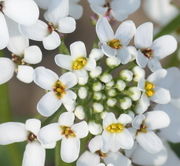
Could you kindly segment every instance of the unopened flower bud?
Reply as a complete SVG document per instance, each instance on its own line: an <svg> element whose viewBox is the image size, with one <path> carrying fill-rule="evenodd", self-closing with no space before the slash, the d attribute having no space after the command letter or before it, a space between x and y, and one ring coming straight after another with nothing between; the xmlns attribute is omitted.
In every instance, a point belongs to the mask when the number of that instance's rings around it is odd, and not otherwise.
<svg viewBox="0 0 180 166"><path fill-rule="evenodd" d="M101 100L103 96L101 92L94 92L93 99L99 101L97 100Z"/></svg>
<svg viewBox="0 0 180 166"><path fill-rule="evenodd" d="M119 91L123 91L126 87L126 83L122 80L118 80L116 84L116 87Z"/></svg>
<svg viewBox="0 0 180 166"><path fill-rule="evenodd" d="M105 111L101 113L101 118L104 119L106 117L107 113L106 111Z"/></svg>
<svg viewBox="0 0 180 166"><path fill-rule="evenodd" d="M109 89L113 87L114 85L114 81L109 81L111 82L106 83L106 85L105 85L107 89Z"/></svg>
<svg viewBox="0 0 180 166"><path fill-rule="evenodd" d="M90 53L89 57L95 59L97 61L103 57L104 55L101 49L95 48L93 48Z"/></svg>
<svg viewBox="0 0 180 166"><path fill-rule="evenodd" d="M81 85L86 85L88 81L88 77L79 77L78 80L78 84Z"/></svg>
<svg viewBox="0 0 180 166"><path fill-rule="evenodd" d="M95 68L95 69L90 71L90 77L92 78L96 78L100 76L102 72L102 68L98 66Z"/></svg>
<svg viewBox="0 0 180 166"><path fill-rule="evenodd" d="M132 71L133 71L134 75L134 81L139 82L139 80L140 80L145 77L145 73L144 69L143 69L140 67L139 66L135 66Z"/></svg>
<svg viewBox="0 0 180 166"><path fill-rule="evenodd" d="M124 98L120 100L120 107L124 110L125 110L129 109L132 105L132 100L128 97L124 97Z"/></svg>
<svg viewBox="0 0 180 166"><path fill-rule="evenodd" d="M99 113L103 111L104 109L103 105L99 103L95 103L94 102L93 107L94 112L95 112Z"/></svg>
<svg viewBox="0 0 180 166"><path fill-rule="evenodd" d="M101 82L97 82L93 84L93 90L96 91L101 91L103 88L104 87L102 83Z"/></svg>
<svg viewBox="0 0 180 166"><path fill-rule="evenodd" d="M101 125L94 122L90 122L88 123L89 131L92 135L97 135L101 134L102 130L102 126Z"/></svg>
<svg viewBox="0 0 180 166"><path fill-rule="evenodd" d="M140 92L139 88L135 87L131 87L130 89L129 87L130 96L129 97L134 101L136 101L140 99L141 95L141 90Z"/></svg>
<svg viewBox="0 0 180 166"><path fill-rule="evenodd" d="M83 107L79 105L79 106L76 107L74 112L76 117L80 120L83 120L85 117L85 115Z"/></svg>
<svg viewBox="0 0 180 166"><path fill-rule="evenodd" d="M131 56L131 60L129 61L134 61L136 59L138 52L136 48L132 46L129 46L128 49L128 51Z"/></svg>
<svg viewBox="0 0 180 166"><path fill-rule="evenodd" d="M107 73L104 73L100 78L101 81L105 83L107 83L111 81L112 79L112 75Z"/></svg>
<svg viewBox="0 0 180 166"><path fill-rule="evenodd" d="M123 70L120 72L120 76L123 80L128 82L132 81L133 77L133 73L129 70Z"/></svg>
<svg viewBox="0 0 180 166"><path fill-rule="evenodd" d="M113 56L111 57L109 57L106 59L106 63L110 68L114 68L120 65L120 61L117 57Z"/></svg>
<svg viewBox="0 0 180 166"><path fill-rule="evenodd" d="M107 101L107 105L110 107L114 107L116 105L117 101L117 99L113 98L109 98Z"/></svg>
<svg viewBox="0 0 180 166"><path fill-rule="evenodd" d="M88 94L87 88L83 87L80 87L78 91L78 95L80 99L85 99L87 96L87 92Z"/></svg>
<svg viewBox="0 0 180 166"><path fill-rule="evenodd" d="M116 89L109 89L107 93L108 93L108 96L113 97L117 95L117 93Z"/></svg>

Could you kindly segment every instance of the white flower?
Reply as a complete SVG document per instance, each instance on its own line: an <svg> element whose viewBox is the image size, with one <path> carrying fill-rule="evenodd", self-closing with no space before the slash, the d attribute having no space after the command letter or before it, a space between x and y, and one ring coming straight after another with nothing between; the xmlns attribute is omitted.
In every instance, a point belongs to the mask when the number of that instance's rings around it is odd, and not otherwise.
<svg viewBox="0 0 180 166"><path fill-rule="evenodd" d="M76 165L79 166L92 166L92 165L96 166L103 165L100 162L101 158L108 166L112 165L115 166L119 166L119 163L121 163L121 166L129 166L131 165L131 161L126 157L119 152L113 153L114 152L110 152L106 153L102 151L103 143L103 141L102 136L97 136L90 140L88 147L89 147L90 152L86 150L80 157L77 161Z"/></svg>
<svg viewBox="0 0 180 166"><path fill-rule="evenodd" d="M149 22L148 22L141 25L137 28L137 32L136 32L134 41L136 48L138 48L139 49L138 54L136 58L136 61L138 65L144 68L147 64L151 71L155 71L161 68L162 68L160 62L158 61L166 57L174 52L177 48L177 43L176 39L173 36L169 35L165 35L161 37L160 37L154 41L153 40L153 24Z"/></svg>
<svg viewBox="0 0 180 166"><path fill-rule="evenodd" d="M23 159L22 166L36 165L37 166L44 166L45 164L45 147L54 148L55 146L55 144L53 143L46 146L40 142L40 141L37 137L41 127L41 123L39 120L35 119L28 119L25 124L23 123L11 122L0 124L0 134L1 132L0 139L0 144L2 145L6 145L18 142L21 142L28 141L27 145L26 146Z"/></svg>
<svg viewBox="0 0 180 166"><path fill-rule="evenodd" d="M107 19L105 17L99 19L96 26L96 32L99 39L101 43L101 47L104 54L110 57L111 56L115 56L119 58L122 64L126 64L127 63L131 60L131 54L129 53L127 45L128 45L130 41L133 37L135 33L136 29L135 24L130 20L122 22L116 31L115 35Z"/></svg>
<svg viewBox="0 0 180 166"><path fill-rule="evenodd" d="M54 0L50 2L48 6L48 10L45 13L45 18L48 22L48 24L40 20L39 20L34 24L31 26L20 26L20 29L23 34L29 38L36 41L42 41L45 49L50 50L56 49L61 43L61 39L60 38L59 33L71 33L75 30L76 26L76 22L75 22L74 18L68 16L69 14L69 0Z"/></svg>
<svg viewBox="0 0 180 166"><path fill-rule="evenodd" d="M117 152L120 148L124 149L128 149L132 148L134 141L132 136L126 127L127 123L131 123L132 119L129 115L125 114L121 114L118 119L116 119L114 114L112 113L107 113L106 117L103 120L103 126L104 130L102 134L103 139L104 143L104 148L103 146L104 151L108 151L110 150L113 152Z"/></svg>
<svg viewBox="0 0 180 166"><path fill-rule="evenodd" d="M90 53L89 56L91 58L95 59L97 61L101 59L104 55L101 49L95 48L93 48Z"/></svg>
<svg viewBox="0 0 180 166"><path fill-rule="evenodd" d="M113 16L116 20L121 21L125 20L128 16L129 15L135 12L140 6L141 1L139 0L113 0L110 2L106 2L106 0L88 0L90 4L90 6L93 12L101 16L106 16L110 17Z"/></svg>
<svg viewBox="0 0 180 166"><path fill-rule="evenodd" d="M11 59L7 58L0 58L0 70L3 71L0 76L0 84L2 84L8 81L13 77L15 71L17 74L17 76L16 77L21 81L25 83L31 83L33 80L33 76L34 70L32 66L29 65L32 65L37 64L41 62L42 58L42 53L39 47L37 46L29 46L29 40L21 35L14 29L14 32L10 31L10 35L9 42L7 47L10 52L12 53L11 56L12 57ZM13 26L13 28L17 28L15 27Z"/></svg>
<svg viewBox="0 0 180 166"><path fill-rule="evenodd" d="M88 126L86 122L84 121L74 124L75 117L73 113L69 112L65 112L60 115L58 123L53 123L46 126L42 128L38 136L39 139L45 144L50 144L57 141L62 140L61 143L61 157L64 162L69 163L73 162L78 158L80 150L80 139L86 137L88 134Z"/></svg>
<svg viewBox="0 0 180 166"><path fill-rule="evenodd" d="M39 86L44 89L48 91L40 100L38 103L37 108L38 112L42 115L46 117L50 116L60 108L61 104L63 104L68 111L73 111L74 109L76 97L77 97L75 93L71 90L68 89L71 88L77 84L77 79L75 75L73 73L69 72L68 72L64 74L59 78L57 74L50 70L43 67L39 67L35 69L34 76L34 82Z"/></svg>
<svg viewBox="0 0 180 166"><path fill-rule="evenodd" d="M173 3L172 0L146 0L144 3L143 8L148 17L152 20L158 24L160 24L162 26L166 25L168 23L177 15L179 11L178 11L177 7L172 4Z"/></svg>
<svg viewBox="0 0 180 166"><path fill-rule="evenodd" d="M80 120L81 120L85 119L85 112L83 106L79 105L75 108L74 112L75 116Z"/></svg>
<svg viewBox="0 0 180 166"><path fill-rule="evenodd" d="M73 72L77 75L78 78L88 78L87 70L88 71L95 69L96 65L96 61L92 58L87 58L87 55L86 48L83 42L79 41L77 41L70 45L70 48L71 56L67 55L59 54L55 56L55 61L58 66L64 69L69 70Z"/></svg>
<svg viewBox="0 0 180 166"><path fill-rule="evenodd" d="M165 89L166 88L161 88L161 83L160 83L162 79L166 76L167 72L165 69L160 69L150 75L147 79L148 80L142 79L140 80L138 84L138 87L143 93L136 108L136 113L141 114L139 113L144 113L148 108L150 105L150 101L161 104L165 104L169 103L171 99L171 94L170 96L169 90Z"/></svg>
<svg viewBox="0 0 180 166"><path fill-rule="evenodd" d="M14 21L19 24L26 25L30 25L34 24L37 20L39 16L39 11L38 7L34 1L32 0L1 0L0 3L0 27L1 25L0 36L1 40L0 41L0 49L2 49L6 47L9 41L9 31L8 33L9 28L13 28L8 26L6 20L8 17Z"/></svg>
<svg viewBox="0 0 180 166"><path fill-rule="evenodd" d="M145 77L145 70L142 68L138 66L136 66L132 69L134 76L133 80L137 82L138 82L143 78Z"/></svg>
<svg viewBox="0 0 180 166"><path fill-rule="evenodd" d="M135 117L132 123L132 126L137 130L136 135L136 140L141 147L145 150L150 153L157 153L163 149L163 144L161 140L155 133L153 130L156 130L161 129L166 127L170 124L170 120L168 116L165 112L156 110L156 111L147 112L145 115L142 114Z"/></svg>
<svg viewBox="0 0 180 166"><path fill-rule="evenodd" d="M92 135L96 135L101 134L102 130L102 126L99 124L95 122L91 121L88 123L89 131Z"/></svg>

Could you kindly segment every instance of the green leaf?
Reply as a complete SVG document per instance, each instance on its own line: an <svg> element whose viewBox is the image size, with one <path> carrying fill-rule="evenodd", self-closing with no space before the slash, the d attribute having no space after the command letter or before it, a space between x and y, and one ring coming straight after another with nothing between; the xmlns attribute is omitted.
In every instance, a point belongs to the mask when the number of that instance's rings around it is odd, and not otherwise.
<svg viewBox="0 0 180 166"><path fill-rule="evenodd" d="M63 54L68 55L70 54L69 50L65 44L64 40L63 39L59 48L59 53Z"/></svg>

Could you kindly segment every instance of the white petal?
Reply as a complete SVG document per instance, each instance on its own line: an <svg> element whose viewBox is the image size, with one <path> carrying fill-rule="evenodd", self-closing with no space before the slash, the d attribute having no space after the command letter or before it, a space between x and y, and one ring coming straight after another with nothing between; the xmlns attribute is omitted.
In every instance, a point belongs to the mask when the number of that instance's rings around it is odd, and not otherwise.
<svg viewBox="0 0 180 166"><path fill-rule="evenodd" d="M114 114L112 113L107 113L104 119L103 120L103 127L105 128L113 123L116 123L117 121Z"/></svg>
<svg viewBox="0 0 180 166"><path fill-rule="evenodd" d="M119 164L122 166L131 166L131 161L126 157L119 152L115 153L109 153L107 157L105 158L104 159L105 163L108 164L112 164L112 166L119 166Z"/></svg>
<svg viewBox="0 0 180 166"><path fill-rule="evenodd" d="M8 81L12 78L14 73L15 67L14 63L8 58L2 58L1 56L0 61L0 71L2 71L4 72L1 72L0 77L0 84L3 84Z"/></svg>
<svg viewBox="0 0 180 166"><path fill-rule="evenodd" d="M150 111L152 112L147 112L146 115L145 123L149 129L154 130L155 130L168 127L170 123L170 121L169 117L165 112L161 111ZM157 118L158 116L158 120Z"/></svg>
<svg viewBox="0 0 180 166"><path fill-rule="evenodd" d="M31 83L33 80L34 69L30 66L24 65L19 65L18 67L17 74L17 78L21 81L25 83Z"/></svg>
<svg viewBox="0 0 180 166"><path fill-rule="evenodd" d="M162 104L166 104L170 102L171 98L169 90L162 88L155 88L155 93L151 98L152 101L156 103Z"/></svg>
<svg viewBox="0 0 180 166"><path fill-rule="evenodd" d="M80 148L80 141L79 139L75 137L76 138L63 138L61 144L61 157L63 161L67 163L71 163L75 161L79 156Z"/></svg>
<svg viewBox="0 0 180 166"><path fill-rule="evenodd" d="M114 56L117 54L117 50L112 48L105 43L103 43L101 47L104 54L109 57Z"/></svg>
<svg viewBox="0 0 180 166"><path fill-rule="evenodd" d="M113 39L114 39L114 33L108 21L105 17L103 17L99 19L96 25L96 32L98 37L101 42L107 42Z"/></svg>
<svg viewBox="0 0 180 166"><path fill-rule="evenodd" d="M96 60L92 58L90 58L89 57L88 62L85 68L90 71L95 69L96 67Z"/></svg>
<svg viewBox="0 0 180 166"><path fill-rule="evenodd" d="M122 64L126 64L131 60L131 56L129 52L127 47L122 47L124 48L119 49L117 54L117 58L120 59L120 60Z"/></svg>
<svg viewBox="0 0 180 166"><path fill-rule="evenodd" d="M161 59L173 53L177 48L177 42L175 38L173 36L169 35L165 35L159 38L154 41L152 47L153 51L153 55L160 59Z"/></svg>
<svg viewBox="0 0 180 166"><path fill-rule="evenodd" d="M0 41L0 50L5 48L8 44L9 38L8 28L6 22L6 21L3 14L2 13L1 11L0 13L0 27L1 25L0 36L1 40Z"/></svg>
<svg viewBox="0 0 180 166"><path fill-rule="evenodd" d="M58 123L52 123L42 128L41 129L38 135L38 140L40 140L40 142L41 142L46 145L46 144L50 144L55 142L61 139L62 138L61 131L60 127Z"/></svg>
<svg viewBox="0 0 180 166"><path fill-rule="evenodd" d="M49 69L48 69L44 67L37 67L34 71L34 81L36 84L44 89L48 90L52 90L53 87L55 83L58 79L58 75Z"/></svg>
<svg viewBox="0 0 180 166"><path fill-rule="evenodd" d="M134 40L135 44L136 47L141 49L146 48L150 48L152 44L153 36L153 24L150 22L146 22L148 23L145 23L141 25L137 28L137 32L136 32Z"/></svg>
<svg viewBox="0 0 180 166"><path fill-rule="evenodd" d="M37 135L41 127L41 121L37 119L28 119L25 124L26 131L27 130L31 132L36 135Z"/></svg>
<svg viewBox="0 0 180 166"><path fill-rule="evenodd" d="M11 143L21 142L25 141L27 139L28 133L25 128L25 125L22 123L12 122L8 122L6 123L0 124L0 144L2 145L13 144Z"/></svg>
<svg viewBox="0 0 180 166"><path fill-rule="evenodd" d="M120 25L117 30L115 36L117 39L120 39L121 44L126 45L128 45L130 41L133 37L135 34L136 30L135 23L134 25L133 21L127 20L129 21L125 21L121 24Z"/></svg>
<svg viewBox="0 0 180 166"><path fill-rule="evenodd" d="M31 25L35 23L38 19L39 15L39 11L38 7L34 1L30 0L6 0L4 6L5 4L5 8L3 10L4 13L13 20L20 24L27 25Z"/></svg>
<svg viewBox="0 0 180 166"><path fill-rule="evenodd" d="M157 83L161 83L162 79L165 78L166 74L167 76L167 71L165 69L161 69L159 70L158 70L153 73L149 76L148 75L147 81L157 84Z"/></svg>
<svg viewBox="0 0 180 166"><path fill-rule="evenodd" d="M83 121L81 122L80 122L76 124L75 123L72 127L72 129L75 133L78 138L83 138L87 136L89 131L88 132L88 127L87 122Z"/></svg>
<svg viewBox="0 0 180 166"><path fill-rule="evenodd" d="M119 122L126 125L127 124L132 122L132 118L127 114L121 114L118 119Z"/></svg>
<svg viewBox="0 0 180 166"><path fill-rule="evenodd" d="M59 81L60 80L67 88L71 88L74 87L77 83L78 79L77 81L77 78L75 74L71 72L68 72L64 74L60 77Z"/></svg>
<svg viewBox="0 0 180 166"><path fill-rule="evenodd" d="M158 59L156 58L151 58L153 59L149 60L148 65L149 69L153 72L154 72L162 68L162 67Z"/></svg>
<svg viewBox="0 0 180 166"><path fill-rule="evenodd" d="M44 166L45 164L45 150L41 145L41 144L37 142L32 142L34 143L28 143L26 146L26 147L23 158L22 165L23 166L30 166L34 165L39 166Z"/></svg>
<svg viewBox="0 0 180 166"><path fill-rule="evenodd" d="M55 113L60 107L62 103L60 99L57 98L54 92L49 92L43 96L40 100L37 105L37 109L40 114L46 117L48 117Z"/></svg>
<svg viewBox="0 0 180 166"><path fill-rule="evenodd" d="M62 1L57 0L53 0L53 2L52 0L48 7L48 9L45 14L45 16L44 14L46 20L55 24L58 24L58 20L61 18L68 16L69 12L69 0L60 0Z"/></svg>
<svg viewBox="0 0 180 166"><path fill-rule="evenodd" d="M60 126L67 126L71 127L73 125L75 118L74 114L70 112L65 112L61 114L59 118L59 121L58 122Z"/></svg>
<svg viewBox="0 0 180 166"><path fill-rule="evenodd" d="M134 119L132 123L132 127L136 129L140 129L140 127L145 119L145 116L142 114L138 115L134 118Z"/></svg>
<svg viewBox="0 0 180 166"><path fill-rule="evenodd" d="M43 45L45 49L49 50L53 50L57 48L61 43L61 40L59 35L57 35L59 34L53 31L52 33L43 39Z"/></svg>
<svg viewBox="0 0 180 166"><path fill-rule="evenodd" d="M72 68L72 57L68 55L59 54L55 56L55 63L60 67L67 70L71 70Z"/></svg>
<svg viewBox="0 0 180 166"><path fill-rule="evenodd" d="M69 7L69 15L75 18L76 19L80 19L83 13L83 7L80 5L73 3L69 2L71 3Z"/></svg>
<svg viewBox="0 0 180 166"><path fill-rule="evenodd" d="M36 64L41 62L42 58L42 53L39 47L37 46L31 46L27 48L24 50L24 61L27 63L32 64Z"/></svg>
<svg viewBox="0 0 180 166"><path fill-rule="evenodd" d="M145 55L144 57L144 54L140 51L139 50L136 58L136 61L139 66L143 68L147 65L148 61L148 59Z"/></svg>
<svg viewBox="0 0 180 166"><path fill-rule="evenodd" d="M137 137L136 138L137 141L147 152L152 153L156 153L160 152L163 148L163 145L161 139L153 132L148 132L146 133L138 133Z"/></svg>
<svg viewBox="0 0 180 166"><path fill-rule="evenodd" d="M35 1L38 5L39 7L43 9L47 9L51 0L35 0Z"/></svg>
<svg viewBox="0 0 180 166"><path fill-rule="evenodd" d="M76 164L78 166L95 166L100 163L100 157L96 154L88 152L90 151L85 151L80 157L77 161Z"/></svg>
<svg viewBox="0 0 180 166"><path fill-rule="evenodd" d="M86 48L84 43L80 41L79 41L72 43L70 46L70 50L73 61L74 60L80 57L86 57L87 55Z"/></svg>
<svg viewBox="0 0 180 166"><path fill-rule="evenodd" d="M148 97L144 94L143 94L138 103L135 109L135 110L137 114L141 114L145 112L148 108L150 106L150 102Z"/></svg>
<svg viewBox="0 0 180 166"><path fill-rule="evenodd" d="M58 23L58 31L62 33L71 33L75 31L76 27L76 20L75 22L74 18L70 17L64 17L66 18L61 18Z"/></svg>
<svg viewBox="0 0 180 166"><path fill-rule="evenodd" d="M26 26L20 25L20 29L21 33L28 37L29 39L37 41L42 41L46 36L47 38L48 33L49 33L48 29L48 25L44 22L40 20L39 19L36 23L30 26Z"/></svg>
<svg viewBox="0 0 180 166"><path fill-rule="evenodd" d="M99 150L101 150L102 146L103 146L103 142L102 137L100 134L99 136L97 136L91 139L88 145L89 150L93 153L94 153Z"/></svg>

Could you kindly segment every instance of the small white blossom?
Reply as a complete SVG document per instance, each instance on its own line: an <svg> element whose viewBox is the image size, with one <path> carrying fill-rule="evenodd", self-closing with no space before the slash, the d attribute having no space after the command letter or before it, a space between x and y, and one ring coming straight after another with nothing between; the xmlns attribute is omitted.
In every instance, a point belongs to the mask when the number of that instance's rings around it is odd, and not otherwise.
<svg viewBox="0 0 180 166"><path fill-rule="evenodd" d="M84 108L80 105L76 107L74 113L76 117L80 120L82 120L86 117L85 116Z"/></svg>
<svg viewBox="0 0 180 166"><path fill-rule="evenodd" d="M80 99L85 99L87 96L88 91L87 88L83 87L80 87L78 91L78 95Z"/></svg>
<svg viewBox="0 0 180 166"><path fill-rule="evenodd" d="M129 95L132 100L134 101L138 101L140 99L141 95L141 91L136 87L132 87L127 90L130 92L130 95Z"/></svg>
<svg viewBox="0 0 180 166"><path fill-rule="evenodd" d="M142 68L138 66L136 66L132 69L134 76L134 81L138 82L143 78L145 77L145 70Z"/></svg>
<svg viewBox="0 0 180 166"><path fill-rule="evenodd" d="M116 84L116 87L119 91L123 91L126 87L126 83L122 80L118 80Z"/></svg>
<svg viewBox="0 0 180 166"><path fill-rule="evenodd" d="M98 102L94 103L93 102L93 106L94 112L98 112L99 113L103 111L104 110L104 106L100 103L96 103Z"/></svg>
<svg viewBox="0 0 180 166"><path fill-rule="evenodd" d="M96 68L90 71L90 74L91 78L96 78L100 76L102 72L102 68L99 66L96 67Z"/></svg>
<svg viewBox="0 0 180 166"><path fill-rule="evenodd" d="M125 69L126 70L122 70L120 73L120 76L123 80L128 82L132 81L133 77L133 73L129 70Z"/></svg>
<svg viewBox="0 0 180 166"><path fill-rule="evenodd" d="M105 83L109 83L112 79L113 78L111 74L105 73L102 75L101 74L100 80Z"/></svg>
<svg viewBox="0 0 180 166"><path fill-rule="evenodd" d="M125 97L121 99L120 100L120 107L124 110L125 110L129 109L132 105L132 101L129 97Z"/></svg>
<svg viewBox="0 0 180 166"><path fill-rule="evenodd" d="M92 89L93 87L93 91L97 92L102 90L104 87L102 83L100 82L96 82L94 83Z"/></svg>
<svg viewBox="0 0 180 166"><path fill-rule="evenodd" d="M101 125L96 123L92 121L91 120L88 124L89 128L89 132L93 135L98 135L102 133L102 126Z"/></svg>
<svg viewBox="0 0 180 166"><path fill-rule="evenodd" d="M120 61L117 57L113 56L114 57L109 57L106 59L106 63L109 67L113 68L119 66L120 65Z"/></svg>
<svg viewBox="0 0 180 166"><path fill-rule="evenodd" d="M117 101L117 99L115 98L109 98L107 101L107 105L110 107L114 107L116 105Z"/></svg>
<svg viewBox="0 0 180 166"><path fill-rule="evenodd" d="M101 49L95 48L93 48L90 53L89 57L95 59L97 61L101 59L104 55Z"/></svg>

